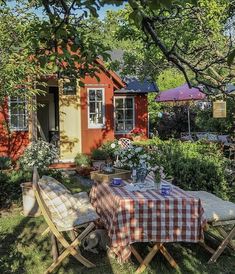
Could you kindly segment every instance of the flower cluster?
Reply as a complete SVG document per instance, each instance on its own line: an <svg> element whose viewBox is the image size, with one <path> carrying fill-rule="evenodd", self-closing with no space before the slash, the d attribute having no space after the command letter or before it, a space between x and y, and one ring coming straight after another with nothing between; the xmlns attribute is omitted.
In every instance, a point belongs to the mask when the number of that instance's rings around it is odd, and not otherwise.
<svg viewBox="0 0 235 274"><path fill-rule="evenodd" d="M56 147L52 144L49 144L49 143L42 140L38 140L38 141L33 142L27 147L22 156L19 160L21 167L26 170L31 170L35 166L39 169L43 170L48 168L49 165L53 163L57 158L58 160L58 151Z"/></svg>
<svg viewBox="0 0 235 274"><path fill-rule="evenodd" d="M136 136L143 136L144 134L144 130L140 128L135 128L130 131L130 135L135 137Z"/></svg>
<svg viewBox="0 0 235 274"><path fill-rule="evenodd" d="M116 165L117 163L119 168L120 167L130 169L140 167L144 167L148 169L149 171L151 168L151 155L149 155L143 147L135 146L137 147L129 147L125 149L121 149L115 152L115 153L117 157Z"/></svg>
<svg viewBox="0 0 235 274"><path fill-rule="evenodd" d="M160 182L162 180L160 179L165 179L166 175L165 177L164 170L165 169L161 166L156 165L150 169L152 170L150 171L153 171L155 176L155 180L156 182Z"/></svg>

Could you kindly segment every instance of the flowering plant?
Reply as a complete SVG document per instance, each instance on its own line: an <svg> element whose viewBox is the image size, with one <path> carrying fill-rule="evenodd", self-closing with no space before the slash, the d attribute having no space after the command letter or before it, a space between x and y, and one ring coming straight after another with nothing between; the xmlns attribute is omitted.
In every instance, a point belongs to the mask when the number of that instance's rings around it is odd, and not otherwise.
<svg viewBox="0 0 235 274"><path fill-rule="evenodd" d="M43 170L47 169L49 165L53 163L57 158L58 160L58 151L55 145L54 145L42 140L38 140L33 142L28 146L24 152L24 154L20 157L19 162L21 167L26 170L32 170L32 169L35 165L38 169Z"/></svg>
<svg viewBox="0 0 235 274"><path fill-rule="evenodd" d="M165 179L166 175L165 177L164 170L165 169L161 166L156 165L150 169L152 170L150 171L153 171L155 176L155 181L156 183L160 183L161 181L161 179Z"/></svg>
<svg viewBox="0 0 235 274"><path fill-rule="evenodd" d="M130 131L130 135L134 137L137 136L143 136L144 134L144 130L140 128L135 128Z"/></svg>
<svg viewBox="0 0 235 274"><path fill-rule="evenodd" d="M137 168L143 166L148 170L152 169L151 168L151 156L143 147L137 146L135 147L129 147L125 149L120 149L115 152L115 154L117 157L116 165L118 165L118 167L126 168L128 169Z"/></svg>

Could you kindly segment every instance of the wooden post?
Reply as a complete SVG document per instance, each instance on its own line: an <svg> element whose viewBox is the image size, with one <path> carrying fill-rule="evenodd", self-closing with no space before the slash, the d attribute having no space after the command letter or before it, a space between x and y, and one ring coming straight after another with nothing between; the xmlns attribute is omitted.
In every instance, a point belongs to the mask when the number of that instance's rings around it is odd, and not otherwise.
<svg viewBox="0 0 235 274"><path fill-rule="evenodd" d="M29 121L28 119L29 127L29 140L30 142L38 140L37 139L37 116L36 107L37 105L36 96L33 96L30 101L29 110Z"/></svg>

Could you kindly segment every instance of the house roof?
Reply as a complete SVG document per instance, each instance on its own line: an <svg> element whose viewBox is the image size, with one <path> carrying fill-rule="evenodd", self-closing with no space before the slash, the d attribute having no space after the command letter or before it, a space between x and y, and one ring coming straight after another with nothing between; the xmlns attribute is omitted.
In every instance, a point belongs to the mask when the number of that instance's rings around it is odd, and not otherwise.
<svg viewBox="0 0 235 274"><path fill-rule="evenodd" d="M117 93L143 93L158 92L159 90L155 82L152 81L147 79L141 80L136 76L127 76L123 78L123 82L127 85L126 86L121 88L121 89L114 91ZM110 51L109 53L112 61L118 61L121 63L123 63L123 59L124 51L120 49L115 49L117 50ZM121 71L117 71L116 74L119 75Z"/></svg>
<svg viewBox="0 0 235 274"><path fill-rule="evenodd" d="M122 80L126 83L126 87L120 89L115 92L117 93L121 92L130 93L143 93L158 92L159 90L155 83L152 81L144 80L142 81L140 80L136 77L130 77L130 76L125 78Z"/></svg>

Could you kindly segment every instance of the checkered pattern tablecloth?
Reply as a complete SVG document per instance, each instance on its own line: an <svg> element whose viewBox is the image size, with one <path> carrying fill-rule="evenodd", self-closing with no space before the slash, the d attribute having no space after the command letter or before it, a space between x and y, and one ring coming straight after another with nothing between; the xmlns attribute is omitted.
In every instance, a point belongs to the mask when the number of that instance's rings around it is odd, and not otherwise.
<svg viewBox="0 0 235 274"><path fill-rule="evenodd" d="M123 187L112 187L104 183L95 183L91 191L90 196L92 205L96 208L97 212L100 216L101 220L108 231L112 244L112 251L123 261L127 260L131 254L130 244L136 242L159 242L163 243L168 242L197 242L203 239L203 228L206 221L200 199L191 196L184 191L174 185L170 195L171 196L163 197L158 190L148 190L144 192L134 192L128 191Z"/></svg>

